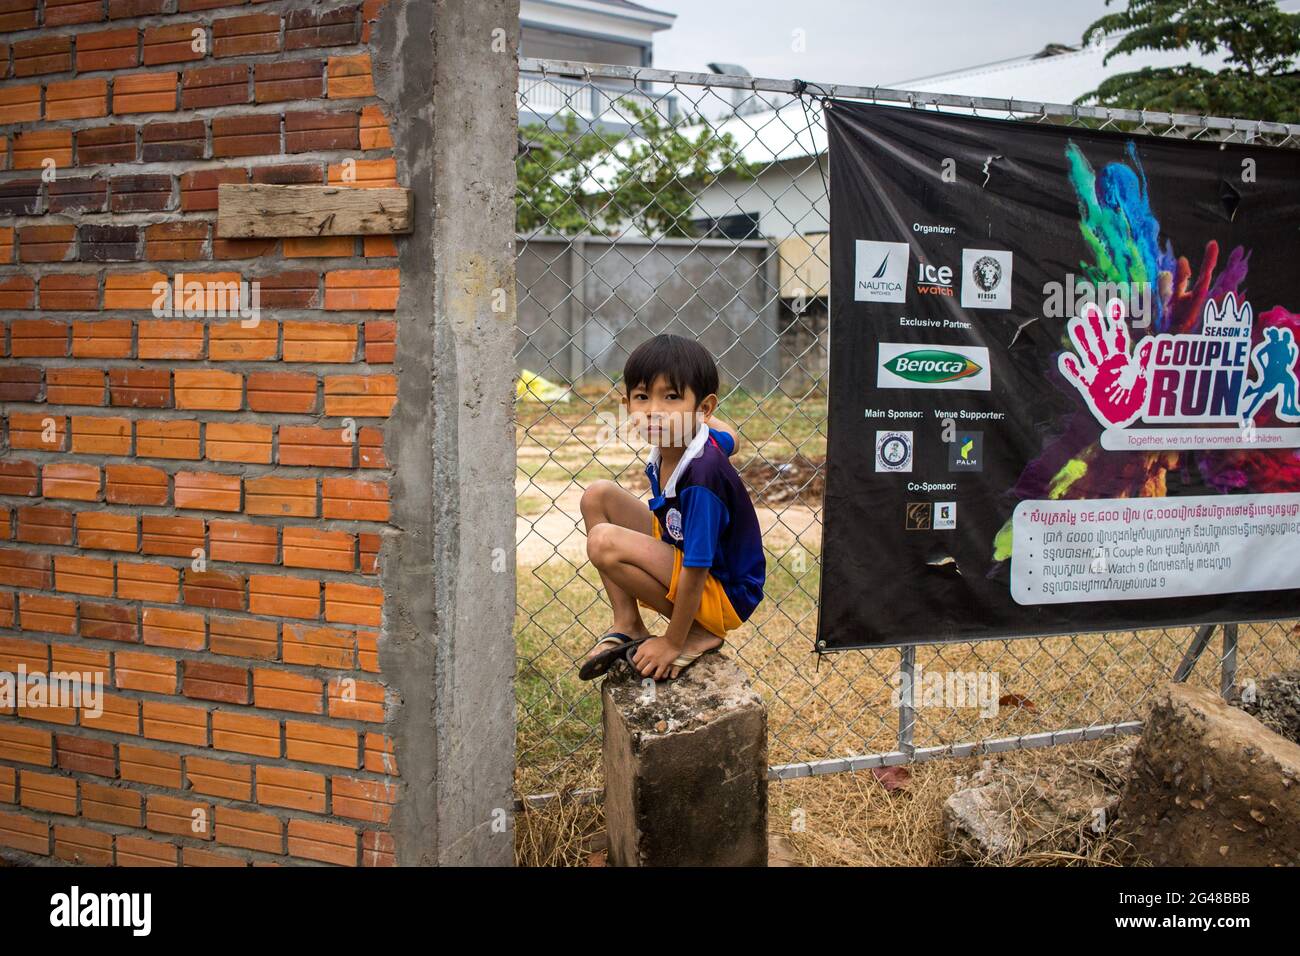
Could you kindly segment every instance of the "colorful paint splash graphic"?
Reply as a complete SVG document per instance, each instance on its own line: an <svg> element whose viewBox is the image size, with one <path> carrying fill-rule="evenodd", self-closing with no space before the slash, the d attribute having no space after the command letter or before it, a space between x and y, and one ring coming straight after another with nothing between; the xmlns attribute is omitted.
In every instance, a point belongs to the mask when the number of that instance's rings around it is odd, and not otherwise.
<svg viewBox="0 0 1300 956"><path fill-rule="evenodd" d="M1152 293L1151 333L1199 333L1206 302L1220 303L1230 292L1243 300L1251 252L1238 245L1221 264L1218 242L1206 242L1195 270L1187 255L1177 255L1168 237L1162 245L1160 225L1152 206L1147 179L1133 141L1127 142L1125 161L1107 163L1098 173L1075 142L1066 147L1067 176L1078 201L1080 233L1091 260L1080 261L1080 273L1095 285L1110 284L1124 288L1149 283ZM1168 495L1171 482L1194 484L1198 478L1208 493L1283 492L1300 489L1300 459L1295 450L1106 452L1100 446L1101 426L1081 402L1023 471L1009 494L1013 502L1028 500L1158 497ZM1263 340L1268 327L1290 328L1300 342L1300 315L1278 305L1257 315L1252 332L1252 348ZM994 561L1010 558L1012 534L1010 518L994 538ZM1078 397L1052 361L1048 375L1055 386ZM1271 404L1254 419L1260 428L1278 423Z"/></svg>

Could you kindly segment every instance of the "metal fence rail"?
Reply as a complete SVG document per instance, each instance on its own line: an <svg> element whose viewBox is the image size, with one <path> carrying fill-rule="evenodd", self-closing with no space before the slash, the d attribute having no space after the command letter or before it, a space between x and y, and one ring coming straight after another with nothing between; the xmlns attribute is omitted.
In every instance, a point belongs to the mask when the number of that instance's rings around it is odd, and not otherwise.
<svg viewBox="0 0 1300 956"><path fill-rule="evenodd" d="M718 357L725 384L719 414L743 433L734 461L758 507L770 567L766 599L730 647L769 703L771 776L781 779L996 751L1056 745L1141 730L1139 717L1154 686L1174 677L1230 694L1271 673L1300 665L1293 622L1222 626L1216 651L1211 627L1088 634L838 653L818 660L813 652L820 564L821 492L825 455L828 210L822 95L1037 123L1121 129L1140 134L1293 147L1300 145L1300 127L1243 120L667 71L521 58L518 234L521 396L518 411L518 793L531 805L553 792L599 793L599 700L596 687L576 680L576 664L610 620L597 577L587 561L579 502L583 488L599 478L614 478L634 492L644 492L643 459L608 432L618 404L617 375L630 349L661 330L696 336ZM998 673L1002 697L995 713L933 705L924 697L927 675ZM904 675L915 692L896 692Z"/></svg>

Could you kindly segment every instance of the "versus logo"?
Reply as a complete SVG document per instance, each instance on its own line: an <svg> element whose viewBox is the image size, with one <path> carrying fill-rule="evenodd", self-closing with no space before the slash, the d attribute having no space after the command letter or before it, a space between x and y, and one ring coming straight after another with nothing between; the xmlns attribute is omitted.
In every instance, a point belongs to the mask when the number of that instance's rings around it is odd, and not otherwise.
<svg viewBox="0 0 1300 956"><path fill-rule="evenodd" d="M1099 422L1108 427L1125 428L1140 419L1148 423L1243 423L1251 421L1268 400L1275 398L1274 415L1283 422L1300 422L1295 365L1299 351L1290 328L1266 327L1261 342L1252 349L1253 307L1229 292L1218 305L1213 299L1205 304L1200 332L1185 334L1162 333L1144 337L1133 347L1122 300L1108 301L1105 313L1090 303L1066 327L1077 352L1063 352L1057 364L1064 377L1078 390Z"/></svg>
<svg viewBox="0 0 1300 956"><path fill-rule="evenodd" d="M1013 262L1013 253L1003 250L963 249L962 266L963 277L961 304L963 308L979 308L1010 309Z"/></svg>
<svg viewBox="0 0 1300 956"><path fill-rule="evenodd" d="M909 388L989 391L991 387L988 350L984 347L954 346L944 349L920 347L897 343L880 343L879 366L877 388Z"/></svg>
<svg viewBox="0 0 1300 956"><path fill-rule="evenodd" d="M855 240L855 267L854 300L861 302L881 302L902 303L906 301L906 289L905 285L910 259L910 250L907 243L866 240Z"/></svg>

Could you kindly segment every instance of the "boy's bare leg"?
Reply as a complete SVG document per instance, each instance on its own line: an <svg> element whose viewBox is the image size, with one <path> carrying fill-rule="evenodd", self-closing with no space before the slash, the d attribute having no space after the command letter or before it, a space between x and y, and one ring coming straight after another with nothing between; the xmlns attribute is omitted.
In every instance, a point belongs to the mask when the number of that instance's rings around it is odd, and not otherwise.
<svg viewBox="0 0 1300 956"><path fill-rule="evenodd" d="M603 580L609 580L621 593L630 596L634 605L638 598L666 616L672 616L673 604L666 598L674 564L673 547L665 542L647 534L611 523L604 523L592 527L588 533L588 554L600 572ZM719 647L724 641L694 621L683 648L684 653L697 654ZM676 677L682 669L674 667L669 677Z"/></svg>
<svg viewBox="0 0 1300 956"><path fill-rule="evenodd" d="M651 513L645 503L612 481L599 479L584 490L581 500L581 509L588 538L588 554L592 553L591 536L593 528L602 524L612 525L638 532L650 540ZM615 583L597 563L597 568L613 610L613 622L609 630L623 633L634 639L650 636L642 619L636 598ZM588 657L607 649L607 644L598 649L594 648Z"/></svg>

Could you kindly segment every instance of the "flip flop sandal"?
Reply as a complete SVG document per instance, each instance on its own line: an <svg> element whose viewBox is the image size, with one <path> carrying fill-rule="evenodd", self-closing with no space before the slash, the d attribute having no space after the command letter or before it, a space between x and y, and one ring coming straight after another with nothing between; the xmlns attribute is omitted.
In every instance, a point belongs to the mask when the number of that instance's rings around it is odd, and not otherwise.
<svg viewBox="0 0 1300 956"><path fill-rule="evenodd" d="M617 632L612 632L603 636L593 647L598 647L602 644L617 641L611 646L584 661L579 671L579 678L585 682L605 674L617 659L622 656L629 650L638 646L649 638L631 639L628 635Z"/></svg>
<svg viewBox="0 0 1300 956"><path fill-rule="evenodd" d="M701 657L710 654L718 652L725 644L720 644L717 646L695 654L688 654L684 653L676 658L673 662L672 666L681 668L676 677L671 679L677 679L683 676L692 664Z"/></svg>

